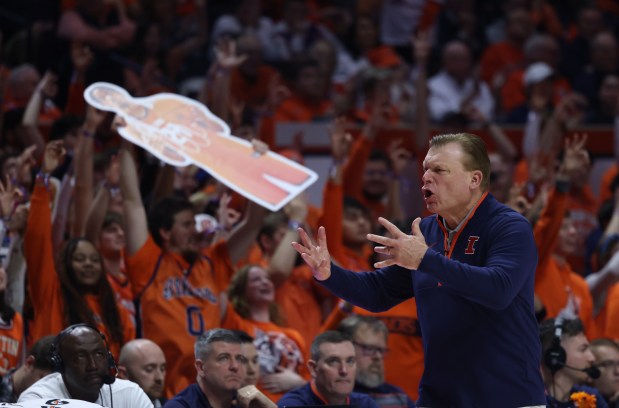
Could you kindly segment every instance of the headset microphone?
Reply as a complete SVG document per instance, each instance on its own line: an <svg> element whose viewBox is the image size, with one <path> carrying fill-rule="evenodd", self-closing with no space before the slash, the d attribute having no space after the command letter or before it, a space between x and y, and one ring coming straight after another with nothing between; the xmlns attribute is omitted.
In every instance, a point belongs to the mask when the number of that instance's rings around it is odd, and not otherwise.
<svg viewBox="0 0 619 408"><path fill-rule="evenodd" d="M115 376L108 374L104 375L102 377L103 384L111 385L112 384L115 382L116 378Z"/></svg>
<svg viewBox="0 0 619 408"><path fill-rule="evenodd" d="M113 370L115 374L115 375L110 374L109 372L106 374L102 376L103 382L105 384L110 385L114 383L116 379L116 377L118 373L118 369L114 360L112 359L109 363L110 367L110 371Z"/></svg>
<svg viewBox="0 0 619 408"><path fill-rule="evenodd" d="M588 376L592 379L596 379L600 377L601 373L601 371L595 366L588 367L586 368L577 368L566 365L564 365L564 367L570 369L587 373Z"/></svg>

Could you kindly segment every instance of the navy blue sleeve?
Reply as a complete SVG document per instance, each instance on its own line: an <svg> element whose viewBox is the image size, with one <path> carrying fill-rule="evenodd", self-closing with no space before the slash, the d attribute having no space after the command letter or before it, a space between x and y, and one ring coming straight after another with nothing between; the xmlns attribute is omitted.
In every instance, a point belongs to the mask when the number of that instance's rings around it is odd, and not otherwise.
<svg viewBox="0 0 619 408"><path fill-rule="evenodd" d="M287 406L301 406L308 405L307 401L299 397L299 395L292 394L288 393L281 397L277 403L278 408L283 408Z"/></svg>
<svg viewBox="0 0 619 408"><path fill-rule="evenodd" d="M372 312L380 312L388 310L400 303L414 296L411 271L398 266L392 266L370 272L353 272L331 264L331 276L327 279L319 282L337 296L355 305Z"/></svg>
<svg viewBox="0 0 619 408"><path fill-rule="evenodd" d="M417 271L429 274L437 279L449 290L467 299L496 310L501 310L509 306L520 291L528 278L535 272L537 261L537 250L534 240L531 226L523 217L510 216L497 223L489 230L484 239L491 240L484 266L475 266L451 259L432 250L428 250Z"/></svg>

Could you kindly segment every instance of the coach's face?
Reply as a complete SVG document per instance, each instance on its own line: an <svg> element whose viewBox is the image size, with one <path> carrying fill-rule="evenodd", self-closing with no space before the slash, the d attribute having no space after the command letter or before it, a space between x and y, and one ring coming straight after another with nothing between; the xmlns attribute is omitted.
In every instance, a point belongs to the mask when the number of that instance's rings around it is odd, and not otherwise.
<svg viewBox="0 0 619 408"><path fill-rule="evenodd" d="M80 327L75 329L70 333L65 336L61 343L59 352L64 364L64 369L62 376L64 382L72 398L84 400L90 402L95 402L99 395L100 389L103 384L104 376L108 374L108 351L104 342L100 334L87 327Z"/></svg>
<svg viewBox="0 0 619 408"><path fill-rule="evenodd" d="M459 221L463 219L470 209L471 202L476 201L482 178L482 173L478 170L469 171L464 167L465 155L459 143L449 143L443 146L431 147L428 152L423 163L424 172L422 179L423 185L422 190L427 208L431 213L437 213L443 217L451 228L455 228Z"/></svg>

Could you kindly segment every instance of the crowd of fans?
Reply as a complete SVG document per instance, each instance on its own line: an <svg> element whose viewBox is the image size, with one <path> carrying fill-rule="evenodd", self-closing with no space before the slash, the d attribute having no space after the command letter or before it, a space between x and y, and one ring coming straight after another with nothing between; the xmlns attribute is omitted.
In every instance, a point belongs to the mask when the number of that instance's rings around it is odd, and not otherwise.
<svg viewBox="0 0 619 408"><path fill-rule="evenodd" d="M85 322L103 332L113 356L119 356L123 345L138 337L151 340L162 349L168 364L164 395L170 399L195 380L193 344L207 330L218 327L244 331L252 337L259 354L260 390L275 403L285 392L307 383L310 340L350 315L378 316L388 329L388 353L383 352L386 380L415 400L424 359L414 299L377 315L340 301L319 286L289 243L298 240L298 225L312 230L325 225L332 258L346 269L371 270L376 257L365 235L377 229L379 215L407 229L413 217L426 215L420 189L421 166L431 133L479 130L492 148L491 194L531 220L539 253L535 287L538 321L561 316L581 319L586 337L606 346L619 339L619 183L617 163L606 170L597 195L589 185L593 158L586 150L588 136L566 137L582 125L601 125L619 135L619 8L613 1L483 0L239 0L228 2L197 0L62 0L27 9L28 3L0 6L0 215L2 219L0 255L0 373L6 379L33 367L32 345L70 325ZM270 213L230 190L199 167L171 167L121 138L113 115L87 106L83 90L96 80L118 84L136 98L169 91L197 99L230 125L233 134L304 163L303 135L288 146L278 146L278 123L329 123L332 163L324 188L322 207L314 207L303 193L278 212ZM615 387L600 387L609 403L619 401L619 360L600 368L615 376ZM409 138L379 142L385 129L410 128ZM518 126L524 135L520 147L503 132L504 125ZM209 214L216 223L196 229L195 214ZM619 160L619 147L606 149ZM24 390L18 375L14 390Z"/></svg>

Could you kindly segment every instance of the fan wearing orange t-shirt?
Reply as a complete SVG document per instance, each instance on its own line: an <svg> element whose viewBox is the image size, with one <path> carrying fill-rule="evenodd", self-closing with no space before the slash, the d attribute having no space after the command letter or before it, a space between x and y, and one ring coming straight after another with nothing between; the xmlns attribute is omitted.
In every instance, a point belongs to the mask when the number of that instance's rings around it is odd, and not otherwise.
<svg viewBox="0 0 619 408"><path fill-rule="evenodd" d="M582 167L587 165L589 158L584 147L587 137L570 139L566 143L565 155L556 177L556 187L549 195L547 202L541 215L534 228L534 236L538 251L538 265L535 277L535 293L543 304L546 310L546 316L550 318L558 316L563 309L569 309L581 319L588 337L597 338L597 331L593 321L593 300L587 284L583 277L574 272L567 258L574 251L578 242L576 229L571 215L568 211L568 194L570 182Z"/></svg>
<svg viewBox="0 0 619 408"><path fill-rule="evenodd" d="M263 213L254 205L250 205L246 211L245 217L230 234L226 241L220 241L207 249L200 248L201 241L195 227L194 207L187 199L176 197L165 197L156 202L150 209L148 217L140 195L137 171L128 142L120 154L121 175L120 184L123 199L125 230L127 242L127 273L134 295L140 306L141 335L158 343L166 355L168 378L175 379L166 383L166 398L172 398L195 380L195 372L193 347L197 338L208 330L220 326L222 314L221 297L226 289L233 273L232 263L237 261L254 240Z"/></svg>
<svg viewBox="0 0 619 408"><path fill-rule="evenodd" d="M619 217L619 193L616 189L613 201L613 210L612 215L597 245L596 259L599 269L587 276L592 295L596 299L595 306L595 320L599 335L619 340Z"/></svg>
<svg viewBox="0 0 619 408"><path fill-rule="evenodd" d="M241 36L237 41L237 54L245 57L244 61L230 71L230 95L235 103L241 103L255 111L261 110L269 98L270 87L279 80L279 75L275 69L263 62L262 57L262 45L258 37L254 35L249 34Z"/></svg>
<svg viewBox="0 0 619 408"><path fill-rule="evenodd" d="M306 218L308 207L306 200L303 196L298 196L285 206L283 211L269 214L265 218L257 239L261 254L248 262L258 264L266 269L276 289L275 300L282 314L282 326L297 330L306 339L315 337L319 332L324 316L330 312L334 297L320 287L314 280L310 270L305 263L300 263L296 252L289 243L299 239L297 227L306 225Z"/></svg>
<svg viewBox="0 0 619 408"><path fill-rule="evenodd" d="M254 338L253 342L258 351L260 371L259 389L273 401L277 401L284 393L305 383L309 377L305 366L305 362L309 354L308 348L303 338L296 330L280 326L276 323L279 319L278 309L275 303L275 287L266 270L258 265L246 265L235 274L228 289L229 302L223 322L223 327L235 330L242 330Z"/></svg>
<svg viewBox="0 0 619 408"><path fill-rule="evenodd" d="M554 106L566 95L571 91L571 85L566 79L556 74L560 58L560 49L556 39L549 35L545 34L535 34L528 39L524 46L525 54L525 59L528 67L541 62L547 64L555 75L551 78L552 92L553 97L551 101ZM526 69L522 68L509 74L500 90L501 111L507 113L523 105L527 102L527 86L530 85L525 83L525 75Z"/></svg>
<svg viewBox="0 0 619 408"><path fill-rule="evenodd" d="M2 346L0 349L0 375L5 376L9 370L14 369L20 365L23 350L24 331L23 320L21 314L15 311L6 301L7 274L4 268L0 266L0 343Z"/></svg>
<svg viewBox="0 0 619 408"><path fill-rule="evenodd" d="M531 33L533 27L530 15L526 9L516 8L507 13L506 24L506 40L494 44L487 47L481 58L480 65L480 77L490 86L493 91L500 90L500 87L512 71L523 68L525 62L525 58L523 48L524 43Z"/></svg>
<svg viewBox="0 0 619 408"><path fill-rule="evenodd" d="M104 272L100 253L90 241L82 238L73 238L66 243L56 265L53 251L50 194L48 190L49 173L59 165L63 158L65 152L61 141L52 141L46 146L41 171L37 177L31 200L30 211L24 240L29 292L34 311L34 318L30 326L31 342L35 341L46 335L56 334L69 325L79 323L87 323L96 327L105 335L113 354L117 356L121 345L135 337L134 329L127 311L117 306L113 292Z"/></svg>
<svg viewBox="0 0 619 408"><path fill-rule="evenodd" d="M325 93L324 81L329 80L323 77L319 64L311 60L295 62L291 67L291 95L282 102L275 110L273 116L264 116L260 125L260 139L265 141L273 148L277 123L298 122L305 123L329 121L333 116L333 104L331 100Z"/></svg>

